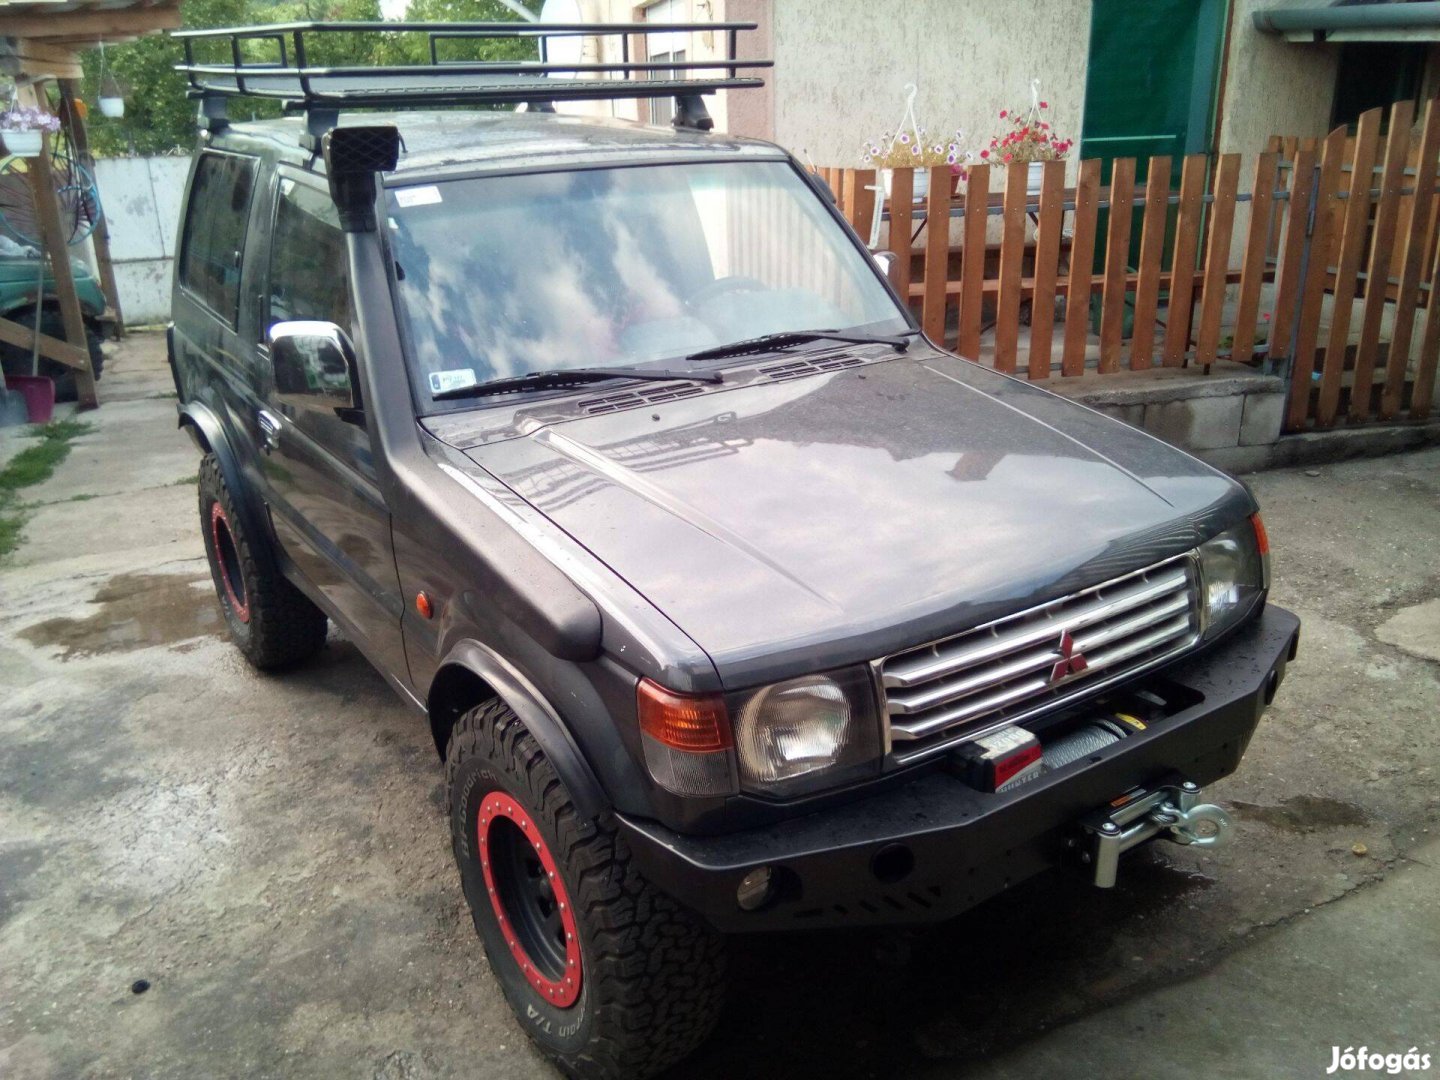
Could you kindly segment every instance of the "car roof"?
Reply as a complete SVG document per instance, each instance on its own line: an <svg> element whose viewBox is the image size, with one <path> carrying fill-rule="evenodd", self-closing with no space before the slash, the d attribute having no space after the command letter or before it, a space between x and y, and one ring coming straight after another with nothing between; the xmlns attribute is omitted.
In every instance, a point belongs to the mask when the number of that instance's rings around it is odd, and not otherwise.
<svg viewBox="0 0 1440 1080"><path fill-rule="evenodd" d="M494 170L499 171L693 157L712 160L717 157L774 159L786 157L785 152L771 143L734 136L646 125L617 119L550 113L485 110L436 110L395 113L354 113L341 115L338 126L393 125L400 130L403 148L397 168L386 176L387 186L397 186L440 175ZM217 149L265 150L292 164L324 170L299 143L306 126L301 116L228 125L210 141Z"/></svg>

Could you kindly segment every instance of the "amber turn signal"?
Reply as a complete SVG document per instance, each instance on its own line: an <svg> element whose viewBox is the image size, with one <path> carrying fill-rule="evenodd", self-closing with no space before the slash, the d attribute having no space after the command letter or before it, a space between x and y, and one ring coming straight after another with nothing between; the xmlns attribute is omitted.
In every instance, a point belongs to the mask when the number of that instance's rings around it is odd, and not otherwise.
<svg viewBox="0 0 1440 1080"><path fill-rule="evenodd" d="M675 693L648 679L642 679L637 686L637 703L640 728L643 732L667 747L687 753L704 753L728 749L734 744L724 700L721 695L690 695Z"/></svg>
<svg viewBox="0 0 1440 1080"><path fill-rule="evenodd" d="M428 620L433 616L433 609L430 600L425 592L421 591L416 594L415 601L415 608L421 617Z"/></svg>
<svg viewBox="0 0 1440 1080"><path fill-rule="evenodd" d="M1251 516L1251 522L1254 530L1258 552L1262 556L1267 556L1271 553L1267 533L1260 514L1256 513Z"/></svg>

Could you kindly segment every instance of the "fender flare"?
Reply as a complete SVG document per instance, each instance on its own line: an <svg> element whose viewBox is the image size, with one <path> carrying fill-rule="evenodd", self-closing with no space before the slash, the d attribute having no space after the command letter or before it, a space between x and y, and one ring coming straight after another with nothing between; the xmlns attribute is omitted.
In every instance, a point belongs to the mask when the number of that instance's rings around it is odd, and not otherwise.
<svg viewBox="0 0 1440 1080"><path fill-rule="evenodd" d="M223 480L236 505L245 534L254 540L251 553L262 563L262 568L277 574L281 572L263 505L259 497L245 482L238 457L220 420L210 408L201 402L192 400L177 406L179 426L188 430L203 452L211 453L216 459Z"/></svg>
<svg viewBox="0 0 1440 1080"><path fill-rule="evenodd" d="M465 639L451 648L438 668L431 684L431 692L447 668L463 668L481 680L517 715L550 761L569 793L578 815L584 821L591 822L610 807L610 801L593 770L558 713L531 682L515 667L491 649L472 639ZM428 705L433 716L433 700Z"/></svg>

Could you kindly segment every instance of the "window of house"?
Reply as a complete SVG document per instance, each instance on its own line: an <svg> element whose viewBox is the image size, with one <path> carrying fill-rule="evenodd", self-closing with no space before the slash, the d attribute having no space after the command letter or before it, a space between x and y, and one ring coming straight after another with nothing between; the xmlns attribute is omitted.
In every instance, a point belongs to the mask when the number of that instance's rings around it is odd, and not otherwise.
<svg viewBox="0 0 1440 1080"><path fill-rule="evenodd" d="M232 327L237 321L242 254L256 172L256 160L238 155L209 152L202 155L191 187L179 276L182 287L195 296Z"/></svg>
<svg viewBox="0 0 1440 1080"><path fill-rule="evenodd" d="M649 123L656 126L670 126L675 115L675 101L673 97L659 97L649 99ZM686 60L686 51L682 50L652 54L649 59L653 63L679 63ZM680 77L667 71L653 73L654 78L668 80Z"/></svg>
<svg viewBox="0 0 1440 1080"><path fill-rule="evenodd" d="M351 335L352 325L346 245L335 208L327 193L289 179L282 179L273 230L269 274L267 327L281 321L316 320L332 322Z"/></svg>
<svg viewBox="0 0 1440 1080"><path fill-rule="evenodd" d="M1428 45L1390 42L1351 42L1341 46L1333 111L1332 126L1345 125L1353 129L1362 113L1376 107L1388 108L1395 101L1406 99L1414 100L1419 96L1428 49Z"/></svg>

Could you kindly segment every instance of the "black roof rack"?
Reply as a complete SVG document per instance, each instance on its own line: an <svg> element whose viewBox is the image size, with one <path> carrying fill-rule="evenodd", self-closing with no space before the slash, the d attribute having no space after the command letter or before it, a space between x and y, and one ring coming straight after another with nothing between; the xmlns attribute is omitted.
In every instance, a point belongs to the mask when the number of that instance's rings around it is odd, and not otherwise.
<svg viewBox="0 0 1440 1080"><path fill-rule="evenodd" d="M311 132L332 124L337 109L524 103L542 107L556 101L668 97L677 98L676 125L708 129L712 125L699 97L717 90L761 87L762 79L739 72L773 67L772 60L738 58L737 33L757 27L753 22L645 23L297 22L281 24L172 32L184 44L185 58L175 69L188 75L190 95L205 100L201 116L223 123L223 99L236 96L281 100L287 109L312 113ZM428 60L415 64L316 66L314 57L327 51L317 35L370 34L427 36ZM649 58L646 40L650 34L724 33L725 56L700 60L633 60L632 51ZM443 53L450 43L492 39L536 40L538 61L445 59ZM577 37L619 38L620 62L552 62L547 59L551 39ZM196 60L197 44L222 55L218 63Z"/></svg>

